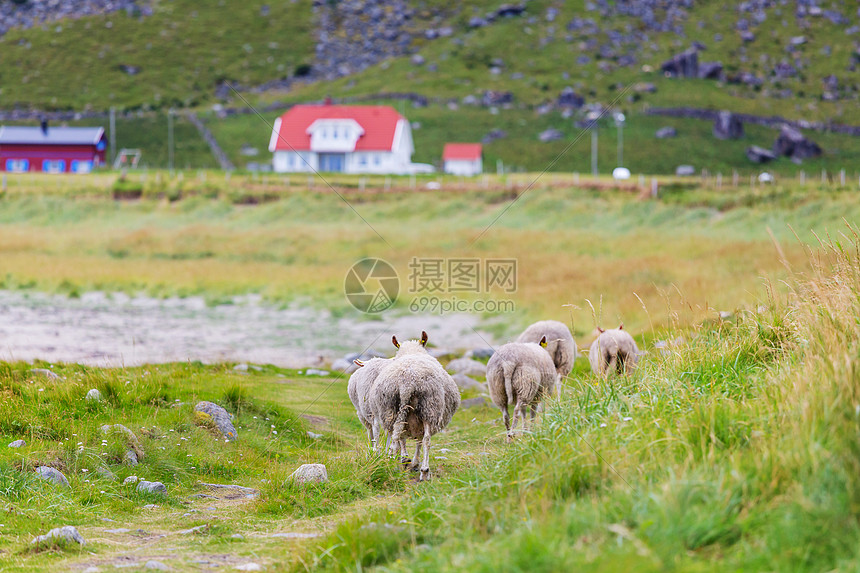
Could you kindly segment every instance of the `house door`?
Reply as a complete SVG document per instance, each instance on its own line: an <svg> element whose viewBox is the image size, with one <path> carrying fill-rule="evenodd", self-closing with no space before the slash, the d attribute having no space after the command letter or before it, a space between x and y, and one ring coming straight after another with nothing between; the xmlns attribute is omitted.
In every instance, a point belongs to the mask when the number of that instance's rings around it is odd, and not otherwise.
<svg viewBox="0 0 860 573"><path fill-rule="evenodd" d="M343 172L345 163L345 154L341 153L321 153L319 156L319 170L323 172Z"/></svg>

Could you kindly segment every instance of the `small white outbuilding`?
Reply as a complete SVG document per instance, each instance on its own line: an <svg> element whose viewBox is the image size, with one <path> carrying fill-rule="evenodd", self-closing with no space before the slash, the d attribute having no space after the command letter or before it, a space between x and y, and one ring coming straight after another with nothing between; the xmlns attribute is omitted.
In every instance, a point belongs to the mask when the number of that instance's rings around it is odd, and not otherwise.
<svg viewBox="0 0 860 573"><path fill-rule="evenodd" d="M456 175L469 176L477 175L482 173L482 145L478 143L446 143L443 152L443 172Z"/></svg>

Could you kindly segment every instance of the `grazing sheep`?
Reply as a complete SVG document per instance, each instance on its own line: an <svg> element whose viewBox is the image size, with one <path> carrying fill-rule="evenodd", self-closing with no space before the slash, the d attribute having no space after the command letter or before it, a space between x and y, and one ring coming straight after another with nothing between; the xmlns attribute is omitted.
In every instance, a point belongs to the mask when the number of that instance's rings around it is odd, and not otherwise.
<svg viewBox="0 0 860 573"><path fill-rule="evenodd" d="M351 401L356 409L357 416L368 431L368 437L371 442L374 451L376 451L379 429L379 424L375 421L370 403L370 392L381 370L389 363L391 359L374 357L365 362L354 360L355 365L359 367L349 378L347 391Z"/></svg>
<svg viewBox="0 0 860 573"><path fill-rule="evenodd" d="M526 425L525 410L531 406L531 418L534 420L539 402L547 395L554 395L556 391L557 372L552 359L545 349L548 344L544 335L538 343L524 343L516 342L503 345L493 354L488 363L487 379L490 396L494 404L501 410L509 439L513 438L513 431L516 427L518 415L522 420L523 429ZM514 404L513 424L510 423L508 408L509 404Z"/></svg>
<svg viewBox="0 0 860 573"><path fill-rule="evenodd" d="M517 343L538 343L544 335L547 341L546 350L551 356L560 381L569 375L572 370L574 362L577 356L577 347L568 327L559 321L547 320L537 322L528 327L517 339Z"/></svg>
<svg viewBox="0 0 860 573"><path fill-rule="evenodd" d="M639 350L632 336L623 329L623 324L617 329L604 330L598 327L600 334L591 345L589 352L589 359L592 370L597 375L605 377L612 373L622 374L632 372L637 367Z"/></svg>
<svg viewBox="0 0 860 573"><path fill-rule="evenodd" d="M410 340L399 345L395 336L391 340L398 349L395 356L381 371L371 389L371 402L374 418L390 435L392 451L399 444L402 455L406 463L406 438L414 438L416 442L416 451L409 468L414 470L418 465L423 445L423 458L420 464L420 480L429 479L429 461L430 437L447 426L460 404L460 397L457 385L437 360L428 354L425 348L428 337L423 331L421 340Z"/></svg>

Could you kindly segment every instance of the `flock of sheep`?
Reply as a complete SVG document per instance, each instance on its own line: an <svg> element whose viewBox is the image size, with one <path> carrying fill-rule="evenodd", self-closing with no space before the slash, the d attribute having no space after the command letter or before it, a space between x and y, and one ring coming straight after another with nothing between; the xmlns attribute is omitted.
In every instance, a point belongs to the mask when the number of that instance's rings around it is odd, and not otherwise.
<svg viewBox="0 0 860 573"><path fill-rule="evenodd" d="M428 334L424 331L420 340L409 340L399 344L395 336L392 341L397 350L394 358L373 358L364 362L356 360L357 369L348 381L348 393L360 420L366 428L375 452L383 429L388 434L390 453L395 455L399 446L402 461L411 470L420 469L420 481L430 478L429 460L430 438L448 425L460 404L460 392L454 380L437 359L429 354L426 348ZM524 429L528 409L533 421L543 397L557 395L561 380L570 374L577 354L576 344L566 325L556 321L540 321L528 327L515 342L504 344L495 351L487 365L487 382L492 403L501 410L508 436L511 440L519 417ZM600 330L589 350L589 359L593 372L600 376L628 372L636 367L639 352L632 336L621 325L618 329ZM410 438L416 440L415 455L409 460L406 442ZM509 405L513 405L513 423L509 416Z"/></svg>

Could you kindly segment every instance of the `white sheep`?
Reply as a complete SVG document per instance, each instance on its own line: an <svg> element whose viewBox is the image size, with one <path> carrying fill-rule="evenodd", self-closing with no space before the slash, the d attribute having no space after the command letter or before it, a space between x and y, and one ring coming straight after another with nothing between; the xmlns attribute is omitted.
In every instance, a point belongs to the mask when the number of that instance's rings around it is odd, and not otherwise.
<svg viewBox="0 0 860 573"><path fill-rule="evenodd" d="M389 363L391 359L374 357L365 362L354 360L355 365L359 367L349 378L347 390L351 401L356 409L356 413L359 419L366 428L374 451L376 451L379 432L379 423L375 420L370 403L370 392L380 372Z"/></svg>
<svg viewBox="0 0 860 573"><path fill-rule="evenodd" d="M545 336L537 343L509 343L498 348L488 362L487 379L490 396L494 404L501 410L509 439L513 438L513 431L516 427L518 415L521 419L524 430L526 425L525 411L531 406L531 417L534 421L538 405L546 395L556 395L557 372L551 356L545 351L547 341ZM510 421L507 407L514 403L513 425Z"/></svg>
<svg viewBox="0 0 860 573"><path fill-rule="evenodd" d="M559 321L546 320L537 322L531 325L517 338L516 342L523 343L538 343L542 337L546 337L546 350L551 356L560 381L568 376L572 370L577 354L576 344L567 326Z"/></svg>
<svg viewBox="0 0 860 573"><path fill-rule="evenodd" d="M624 374L632 372L637 366L639 354L638 348L633 338L628 332L623 330L623 324L617 329L605 330L598 327L600 333L591 345L589 352L589 359L592 370L596 375L605 377L612 373Z"/></svg>
<svg viewBox="0 0 860 573"><path fill-rule="evenodd" d="M406 438L415 438L417 451L408 468L416 469L423 445L423 458L420 464L420 480L429 479L429 461L430 437L447 426L460 404L460 394L456 384L437 359L428 354L425 347L428 339L426 332L422 332L422 340L409 340L400 345L394 336L392 341L398 350L394 358L383 368L372 387L370 395L374 419L389 433L392 451L399 445L404 463L409 461L406 457Z"/></svg>

